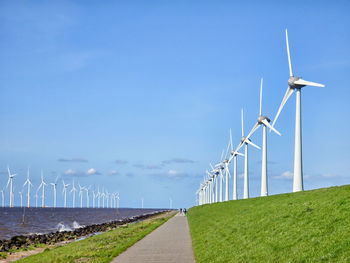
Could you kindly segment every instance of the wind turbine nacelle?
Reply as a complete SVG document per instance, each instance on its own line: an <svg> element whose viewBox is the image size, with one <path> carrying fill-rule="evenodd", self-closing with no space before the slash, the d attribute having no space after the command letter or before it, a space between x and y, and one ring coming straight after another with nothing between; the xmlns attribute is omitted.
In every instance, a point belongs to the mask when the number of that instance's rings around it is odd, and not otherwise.
<svg viewBox="0 0 350 263"><path fill-rule="evenodd" d="M288 79L288 83L289 87L293 89L297 88L301 88L305 86L305 85L294 84L296 83L294 82L298 80L302 78L300 77L295 77L293 76Z"/></svg>
<svg viewBox="0 0 350 263"><path fill-rule="evenodd" d="M270 124L271 120L266 116L260 115L258 118L258 122L259 124L263 124L263 120L265 120L266 119Z"/></svg>

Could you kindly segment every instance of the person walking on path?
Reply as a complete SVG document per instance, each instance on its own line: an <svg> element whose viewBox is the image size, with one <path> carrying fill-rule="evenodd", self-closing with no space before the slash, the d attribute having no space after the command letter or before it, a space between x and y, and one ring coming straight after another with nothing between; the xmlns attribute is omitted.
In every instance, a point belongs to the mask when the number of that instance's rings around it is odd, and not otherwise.
<svg viewBox="0 0 350 263"><path fill-rule="evenodd" d="M182 216L178 213L161 226L118 256L111 262L116 263L142 263L146 262L148 263L152 262L173 263L195 263L195 260L192 248L192 242L187 221L187 217Z"/></svg>

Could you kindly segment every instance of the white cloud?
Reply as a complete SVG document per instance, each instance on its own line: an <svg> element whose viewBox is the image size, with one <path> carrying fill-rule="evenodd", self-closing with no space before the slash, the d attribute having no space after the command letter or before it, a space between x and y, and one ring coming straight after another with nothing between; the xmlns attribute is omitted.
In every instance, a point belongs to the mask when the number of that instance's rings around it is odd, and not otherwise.
<svg viewBox="0 0 350 263"><path fill-rule="evenodd" d="M328 174L322 174L322 177L329 178L339 177L338 176L337 174L326 173Z"/></svg>
<svg viewBox="0 0 350 263"><path fill-rule="evenodd" d="M77 173L77 171L72 169L69 169L63 173L66 175L76 175Z"/></svg>
<svg viewBox="0 0 350 263"><path fill-rule="evenodd" d="M85 173L88 175L98 175L101 174L97 171L95 170L97 169L91 168Z"/></svg>
<svg viewBox="0 0 350 263"><path fill-rule="evenodd" d="M292 179L293 177L293 172L289 171L286 171L281 174L282 175L275 176L272 178L279 179Z"/></svg>
<svg viewBox="0 0 350 263"><path fill-rule="evenodd" d="M119 172L115 170L111 170L110 172L109 170L109 175L118 175L119 173Z"/></svg>

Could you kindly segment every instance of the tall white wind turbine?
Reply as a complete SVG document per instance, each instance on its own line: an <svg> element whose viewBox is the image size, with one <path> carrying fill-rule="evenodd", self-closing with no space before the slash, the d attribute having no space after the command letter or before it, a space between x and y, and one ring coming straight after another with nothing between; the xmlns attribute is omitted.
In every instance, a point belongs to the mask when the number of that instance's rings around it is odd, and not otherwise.
<svg viewBox="0 0 350 263"><path fill-rule="evenodd" d="M9 167L7 167L8 169L8 173L9 177L6 188L7 188L10 183L10 207L12 208L14 205L14 199L13 184L13 178L17 175L15 174L11 174Z"/></svg>
<svg viewBox="0 0 350 263"><path fill-rule="evenodd" d="M144 207L144 198L142 196L141 201L141 206L143 210Z"/></svg>
<svg viewBox="0 0 350 263"><path fill-rule="evenodd" d="M53 186L54 194L54 208L56 208L56 200L57 194L56 196L57 188L57 183L58 177L57 175L55 182L53 183L49 183Z"/></svg>
<svg viewBox="0 0 350 263"><path fill-rule="evenodd" d="M245 155L244 170L244 193L243 198L245 199L249 198L249 187L248 168L248 144L258 149L262 149L261 148L253 143L250 139L254 131L252 129L250 132L246 137L244 136L243 115L243 108L241 111L242 131L242 135L241 142L238 147L237 150L238 151L244 144L245 148L245 150L244 157Z"/></svg>
<svg viewBox="0 0 350 263"><path fill-rule="evenodd" d="M244 156L242 153L238 152L238 150L234 150L233 148L232 139L232 133L230 128L230 137L231 151L231 155L228 161L228 165L230 162L231 164L232 158L234 162L233 175L233 200L237 200L237 155Z"/></svg>
<svg viewBox="0 0 350 263"><path fill-rule="evenodd" d="M172 209L172 198L169 198L169 208Z"/></svg>
<svg viewBox="0 0 350 263"><path fill-rule="evenodd" d="M65 184L64 180L62 180L63 186L63 190L62 192L64 196L64 208L67 208L67 189L69 185L70 184Z"/></svg>
<svg viewBox="0 0 350 263"><path fill-rule="evenodd" d="M43 177L43 171L41 171L41 184L40 184L38 189L40 189L42 186L42 208L46 207L45 206L45 186L47 185L44 180Z"/></svg>
<svg viewBox="0 0 350 263"><path fill-rule="evenodd" d="M76 197L75 199L77 188L75 188L74 179L73 180L72 188L70 192L71 193L73 193L73 203L72 201L73 205L73 208L75 208L75 201Z"/></svg>
<svg viewBox="0 0 350 263"><path fill-rule="evenodd" d="M84 207L83 206L83 190L86 188L83 187L79 184L78 183L79 189L80 203L80 208Z"/></svg>
<svg viewBox="0 0 350 263"><path fill-rule="evenodd" d="M287 28L286 30L286 43L288 60L289 66L289 70L290 76L288 80L288 87L274 120L272 124L274 126L279 115L285 104L294 91L296 89L296 111L295 134L295 141L294 164L293 191L294 192L303 191L303 178L302 155L302 142L301 119L301 88L307 86L322 87L326 87L322 84L303 80L301 77L295 77L293 74L292 66L289 48L288 35Z"/></svg>
<svg viewBox="0 0 350 263"><path fill-rule="evenodd" d="M260 126L263 126L263 130L262 151L262 166L261 187L261 196L266 196L268 195L268 191L267 170L267 134L266 132L267 128L274 131L277 134L281 136L281 135L270 123L270 119L266 116L262 115L262 94L263 80L261 77L260 96L260 100L259 115L256 123L252 130L252 133L256 131Z"/></svg>
<svg viewBox="0 0 350 263"><path fill-rule="evenodd" d="M29 168L28 166L27 174L27 178L23 186L23 188L26 184L27 186L27 206L29 209L30 205L30 187L34 186L33 185L30 180L29 175Z"/></svg>

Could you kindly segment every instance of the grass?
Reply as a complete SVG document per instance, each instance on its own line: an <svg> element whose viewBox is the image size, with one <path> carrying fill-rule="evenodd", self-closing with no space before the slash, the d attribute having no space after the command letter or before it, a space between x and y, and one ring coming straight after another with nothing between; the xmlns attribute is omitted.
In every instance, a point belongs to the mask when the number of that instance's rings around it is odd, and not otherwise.
<svg viewBox="0 0 350 263"><path fill-rule="evenodd" d="M77 242L72 243L52 249L46 248L44 252L21 259L17 262L34 262L32 263L49 262L110 262L111 260L158 227L167 221L172 216L165 216L167 217L156 218L143 221L125 226L99 235L93 236Z"/></svg>
<svg viewBox="0 0 350 263"><path fill-rule="evenodd" d="M189 209L188 218L192 239L194 252L197 262L280 262L350 262L350 185L328 188L289 194L276 195L262 198L255 198L200 206Z"/></svg>

